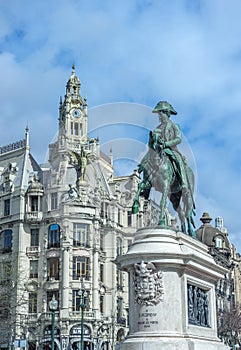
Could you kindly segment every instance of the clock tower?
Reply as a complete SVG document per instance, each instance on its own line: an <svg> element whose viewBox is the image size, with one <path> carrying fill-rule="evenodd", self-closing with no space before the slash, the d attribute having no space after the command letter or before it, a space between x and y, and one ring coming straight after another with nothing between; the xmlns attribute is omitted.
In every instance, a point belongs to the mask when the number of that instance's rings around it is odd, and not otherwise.
<svg viewBox="0 0 241 350"><path fill-rule="evenodd" d="M59 141L68 149L80 149L81 145L85 145L87 141L87 103L86 98L82 99L80 92L80 88L81 86L79 78L75 75L75 67L73 64L72 69L72 73L67 83L66 88L66 93L64 98L64 102L62 102L62 98L60 99L59 114Z"/></svg>

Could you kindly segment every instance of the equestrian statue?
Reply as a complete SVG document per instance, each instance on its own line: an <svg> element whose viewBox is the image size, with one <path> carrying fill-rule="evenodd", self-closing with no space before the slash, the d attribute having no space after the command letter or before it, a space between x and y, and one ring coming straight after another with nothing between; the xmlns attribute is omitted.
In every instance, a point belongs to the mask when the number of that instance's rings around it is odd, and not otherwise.
<svg viewBox="0 0 241 350"><path fill-rule="evenodd" d="M193 215L195 215L195 205L193 196L194 186L194 176L193 172L186 162L185 158L178 150L177 145L181 143L181 131L179 126L171 120L170 116L178 114L171 105L171 104L165 101L159 101L152 112L158 114L160 123L153 131L150 131L148 147L148 151L138 166L138 172L143 174L143 180L139 183L137 192L134 199L132 211L135 215L139 210L139 197L142 196L148 200L152 186L156 190L162 193L160 204L160 214L159 227L167 227L167 219L165 213L168 198L172 204L174 209L177 213L181 223L181 230L193 237L196 237Z"/></svg>

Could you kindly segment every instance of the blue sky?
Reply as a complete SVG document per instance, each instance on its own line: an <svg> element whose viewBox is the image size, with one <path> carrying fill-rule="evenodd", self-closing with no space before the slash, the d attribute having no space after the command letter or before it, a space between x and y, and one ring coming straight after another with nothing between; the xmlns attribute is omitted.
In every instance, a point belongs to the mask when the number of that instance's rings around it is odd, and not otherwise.
<svg viewBox="0 0 241 350"><path fill-rule="evenodd" d="M222 216L229 233L231 241L241 250L240 226L241 170L241 23L240 19L241 5L240 0L115 0L96 1L74 0L29 1L3 0L0 3L0 71L1 75L0 92L0 144L4 145L24 137L25 124L29 124L31 135L31 150L39 162L43 161L46 154L48 144L56 134L57 126L59 96L65 94L65 85L70 75L73 62L82 84L82 95L87 94L90 116L95 107L105 104L120 102L131 103L152 108L160 100L168 100L178 112L176 118L194 154L198 178L196 199L198 210L196 225L200 225L199 217L206 210L213 217ZM138 136L142 128L152 128L156 121L141 117L131 120L133 137L135 127ZM120 117L116 119L110 115L105 124L128 123ZM101 126L98 121L90 120L91 131Z"/></svg>

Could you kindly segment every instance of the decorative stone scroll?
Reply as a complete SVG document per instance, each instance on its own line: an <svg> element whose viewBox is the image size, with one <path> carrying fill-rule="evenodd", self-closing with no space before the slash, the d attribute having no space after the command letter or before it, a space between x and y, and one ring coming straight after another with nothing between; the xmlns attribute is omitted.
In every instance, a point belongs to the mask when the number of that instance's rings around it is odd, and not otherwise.
<svg viewBox="0 0 241 350"><path fill-rule="evenodd" d="M188 302L188 320L190 324L193 324L199 326L206 327L210 327L210 310L209 303L208 292L196 286L189 284L187 284Z"/></svg>
<svg viewBox="0 0 241 350"><path fill-rule="evenodd" d="M163 274L161 271L155 272L156 268L154 264L150 262L146 262L142 261L143 262L134 265L135 270L134 273L134 279L135 301L137 304L146 305L155 305L162 301L163 301L163 293L164 295L163 286Z"/></svg>

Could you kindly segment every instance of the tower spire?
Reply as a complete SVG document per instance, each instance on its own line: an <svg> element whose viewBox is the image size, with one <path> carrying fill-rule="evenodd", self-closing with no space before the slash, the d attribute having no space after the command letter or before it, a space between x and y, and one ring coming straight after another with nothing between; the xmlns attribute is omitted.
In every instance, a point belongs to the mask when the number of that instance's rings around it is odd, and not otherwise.
<svg viewBox="0 0 241 350"><path fill-rule="evenodd" d="M72 64L72 70L71 75L68 80L66 86L66 93L64 97L63 102L60 98L59 111L59 135L61 139L68 138L69 144L78 142L82 143L86 142L87 136L87 99L85 98L82 99L80 92L81 84L79 79L75 73L75 66L76 65Z"/></svg>
<svg viewBox="0 0 241 350"><path fill-rule="evenodd" d="M27 122L25 130L25 144L26 150L29 150L30 149L29 138L29 131L28 122Z"/></svg>

